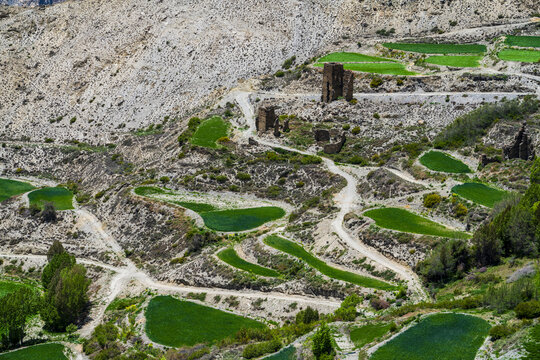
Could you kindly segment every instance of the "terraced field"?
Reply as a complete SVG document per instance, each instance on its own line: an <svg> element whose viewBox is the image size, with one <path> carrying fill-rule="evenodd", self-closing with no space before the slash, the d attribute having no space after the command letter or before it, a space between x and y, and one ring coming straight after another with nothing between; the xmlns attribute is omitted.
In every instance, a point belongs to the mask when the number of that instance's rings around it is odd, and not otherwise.
<svg viewBox="0 0 540 360"><path fill-rule="evenodd" d="M8 179L4 179L0 178L0 202L1 202L13 196L25 193L34 189L35 187L27 183Z"/></svg>
<svg viewBox="0 0 540 360"><path fill-rule="evenodd" d="M535 50L513 49L504 49L498 53L498 57L503 60L508 61L523 62L527 62L534 63L540 61L540 51Z"/></svg>
<svg viewBox="0 0 540 360"><path fill-rule="evenodd" d="M472 171L467 165L460 161L443 152L437 151L429 151L422 156L419 160L420 163L429 169L434 171L452 173L471 173Z"/></svg>
<svg viewBox="0 0 540 360"><path fill-rule="evenodd" d="M228 248L221 251L217 255L221 260L227 263L232 266L254 274L264 276L271 277L275 277L280 276L278 272L272 269L266 268L253 263L251 263L239 257L235 250L232 248Z"/></svg>
<svg viewBox="0 0 540 360"><path fill-rule="evenodd" d="M434 54L482 54L486 52L486 46L478 44L443 44L421 43L384 43L383 46L390 49L419 53Z"/></svg>
<svg viewBox="0 0 540 360"><path fill-rule="evenodd" d="M507 35L505 41L506 44L510 46L525 47L536 47L540 48L540 36L521 36Z"/></svg>
<svg viewBox="0 0 540 360"><path fill-rule="evenodd" d="M365 345L370 343L374 340L386 334L390 330L391 324L380 323L378 324L370 324L361 326L351 330L350 334L350 338L357 348L361 348Z"/></svg>
<svg viewBox="0 0 540 360"><path fill-rule="evenodd" d="M389 63L377 62L375 63L343 63L344 69L349 70L361 72L382 74L393 75L416 75L416 73L407 70L403 64L399 63ZM325 66L324 64L318 63L313 66L321 67Z"/></svg>
<svg viewBox="0 0 540 360"><path fill-rule="evenodd" d="M264 243L270 246L295 257L299 258L328 277L352 283L364 287L386 290L397 290L396 286L390 284L377 279L371 278L332 267L328 265L323 261L317 258L296 243L274 235L270 235L264 239Z"/></svg>
<svg viewBox="0 0 540 360"><path fill-rule="evenodd" d="M479 204L489 207L493 207L495 203L501 201L504 197L508 195L508 192L491 187L481 183L465 183L463 184L454 186L451 191L464 198L472 201Z"/></svg>
<svg viewBox="0 0 540 360"><path fill-rule="evenodd" d="M479 348L485 340L491 326L483 319L477 317L461 314L447 313L428 316L375 351L370 359L371 360L474 360Z"/></svg>
<svg viewBox="0 0 540 360"><path fill-rule="evenodd" d="M64 346L60 344L54 343L49 343L47 344L35 345L18 350L14 351L8 353L0 354L0 360L65 360L69 359L64 355Z"/></svg>
<svg viewBox="0 0 540 360"><path fill-rule="evenodd" d="M260 226L268 222L279 219L285 215L285 211L278 207L257 207L255 208L235 209L204 212L200 213L207 227L214 230L227 232L242 231L249 230Z"/></svg>
<svg viewBox="0 0 540 360"><path fill-rule="evenodd" d="M379 208L366 211L364 215L374 220L377 226L388 229L404 232L427 235L444 237L462 239L466 239L470 237L470 235L464 232L452 230L440 224L400 208Z"/></svg>
<svg viewBox="0 0 540 360"><path fill-rule="evenodd" d="M296 354L296 349L294 346L290 345L290 346L286 347L276 354L263 358L265 360L295 360L298 358L294 355Z"/></svg>
<svg viewBox="0 0 540 360"><path fill-rule="evenodd" d="M317 63L336 62L346 63L349 62L359 63L364 62L396 62L396 60L379 57L366 55L365 54L350 52L335 52L326 55L317 60Z"/></svg>
<svg viewBox="0 0 540 360"><path fill-rule="evenodd" d="M146 320L146 333L151 340L157 343L172 347L191 346L201 343L213 343L233 335L242 328L266 328L264 324L257 321L187 301L182 301L169 296L156 296L150 302L145 312Z"/></svg>
<svg viewBox="0 0 540 360"><path fill-rule="evenodd" d="M229 123L225 121L219 116L215 116L203 121L201 124L200 124L190 140L192 144L204 147L214 148L218 148L217 140L228 135Z"/></svg>
<svg viewBox="0 0 540 360"><path fill-rule="evenodd" d="M478 56L474 55L468 56L456 56L431 56L424 60L427 63L438 65L453 67L476 67L480 66L479 62L482 60L483 56Z"/></svg>
<svg viewBox="0 0 540 360"><path fill-rule="evenodd" d="M35 190L28 194L29 201L31 205L34 204L38 206L39 208L43 208L44 204L48 202L53 203L57 211L58 210L64 210L73 209L73 195L70 191L65 188L61 187L48 187L43 189Z"/></svg>

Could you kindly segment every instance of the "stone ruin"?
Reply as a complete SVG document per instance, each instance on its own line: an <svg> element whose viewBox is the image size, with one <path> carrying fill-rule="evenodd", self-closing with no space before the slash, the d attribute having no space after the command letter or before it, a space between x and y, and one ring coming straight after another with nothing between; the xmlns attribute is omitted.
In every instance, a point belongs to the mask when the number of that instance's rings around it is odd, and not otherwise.
<svg viewBox="0 0 540 360"><path fill-rule="evenodd" d="M259 133L262 133L270 129L275 128L276 122L279 124L279 120L277 118L275 114L275 108L272 106L261 106L258 110L258 115L256 121L256 128Z"/></svg>
<svg viewBox="0 0 540 360"><path fill-rule="evenodd" d="M340 152L344 145L346 141L346 137L345 133L343 133L339 142L335 143L327 144L324 145L323 151L328 154L335 154Z"/></svg>
<svg viewBox="0 0 540 360"><path fill-rule="evenodd" d="M354 75L352 71L344 70L343 64L337 63L324 63L323 74L322 94L321 101L328 103L336 100L340 97L344 97L348 101L352 100L353 96Z"/></svg>
<svg viewBox="0 0 540 360"><path fill-rule="evenodd" d="M330 134L329 130L323 129L315 129L314 132L314 137L315 141L330 141Z"/></svg>
<svg viewBox="0 0 540 360"><path fill-rule="evenodd" d="M532 142L529 134L526 128L525 122L520 129L513 142L509 145L503 148L503 155L505 160L510 159L519 158L525 160L533 160L535 156L534 146Z"/></svg>

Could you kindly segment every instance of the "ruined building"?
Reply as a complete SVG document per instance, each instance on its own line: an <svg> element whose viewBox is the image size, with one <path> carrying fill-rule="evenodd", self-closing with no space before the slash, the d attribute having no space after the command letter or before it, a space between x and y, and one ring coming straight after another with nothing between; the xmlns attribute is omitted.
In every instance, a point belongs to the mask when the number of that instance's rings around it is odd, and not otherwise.
<svg viewBox="0 0 540 360"><path fill-rule="evenodd" d="M338 99L340 97L344 97L348 101L352 100L353 94L354 75L352 71L344 70L343 68L343 64L337 63L324 63L323 75L322 94L321 101L328 103Z"/></svg>
<svg viewBox="0 0 540 360"><path fill-rule="evenodd" d="M274 128L277 120L275 113L275 108L271 106L261 106L258 110L258 115L256 121L256 127L258 132L261 133Z"/></svg>
<svg viewBox="0 0 540 360"><path fill-rule="evenodd" d="M519 158L525 160L530 160L534 159L535 155L534 146L532 142L529 134L524 123L520 129L514 140L510 145L503 148L504 159L510 159Z"/></svg>
<svg viewBox="0 0 540 360"><path fill-rule="evenodd" d="M336 143L325 144L323 150L325 153L330 154L334 154L339 153L342 149L346 141L346 136L344 132L341 136L340 140Z"/></svg>

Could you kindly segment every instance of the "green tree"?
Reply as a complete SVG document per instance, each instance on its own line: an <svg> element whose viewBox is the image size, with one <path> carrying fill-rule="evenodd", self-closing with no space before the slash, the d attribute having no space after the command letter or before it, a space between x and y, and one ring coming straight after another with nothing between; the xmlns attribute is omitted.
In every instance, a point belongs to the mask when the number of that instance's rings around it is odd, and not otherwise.
<svg viewBox="0 0 540 360"><path fill-rule="evenodd" d="M476 231L472 240L474 256L477 264L480 266L495 265L500 263L503 250L502 247L502 242L496 234L495 227L489 223L483 225Z"/></svg>
<svg viewBox="0 0 540 360"><path fill-rule="evenodd" d="M313 337L312 342L312 351L316 359L329 359L333 358L334 350L331 336L329 327L324 322L316 332Z"/></svg>
<svg viewBox="0 0 540 360"><path fill-rule="evenodd" d="M52 256L52 258L43 270L42 275L42 284L45 289L48 289L53 278L59 274L62 269L72 267L75 263L75 258L66 252L63 252ZM54 242L49 251L51 251L55 247Z"/></svg>
<svg viewBox="0 0 540 360"><path fill-rule="evenodd" d="M39 297L36 292L26 287L22 287L0 298L0 334L2 345L5 348L14 345L20 345L25 335L25 326L27 318L37 313L39 306Z"/></svg>
<svg viewBox="0 0 540 360"><path fill-rule="evenodd" d="M47 253L47 261L49 261L50 262L54 256L58 254L64 253L66 252L60 241L56 240L54 240L53 243L49 249Z"/></svg>

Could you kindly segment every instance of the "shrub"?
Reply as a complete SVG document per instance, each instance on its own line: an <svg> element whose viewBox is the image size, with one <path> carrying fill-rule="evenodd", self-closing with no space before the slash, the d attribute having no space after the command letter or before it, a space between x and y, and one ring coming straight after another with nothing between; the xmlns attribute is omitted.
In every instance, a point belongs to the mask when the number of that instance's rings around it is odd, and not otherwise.
<svg viewBox="0 0 540 360"><path fill-rule="evenodd" d="M160 182L164 183L168 183L170 180L171 179L167 176L163 176L159 178Z"/></svg>
<svg viewBox="0 0 540 360"><path fill-rule="evenodd" d="M459 217L463 217L467 215L468 211L467 207L464 204L460 203L459 203L455 206L454 211L454 215L459 218Z"/></svg>
<svg viewBox="0 0 540 360"><path fill-rule="evenodd" d="M216 175L216 179L219 183L223 183L227 181L228 180L227 176L223 175L218 175L217 177Z"/></svg>
<svg viewBox="0 0 540 360"><path fill-rule="evenodd" d="M76 117L74 117L70 119L70 124L74 124L72 123L76 122L77 118L76 120Z"/></svg>
<svg viewBox="0 0 540 360"><path fill-rule="evenodd" d="M378 310L387 309L390 305L386 300L375 297L370 300L370 305L376 310Z"/></svg>
<svg viewBox="0 0 540 360"><path fill-rule="evenodd" d="M236 178L242 181L247 181L251 180L251 175L247 173L242 172L238 172L236 175Z"/></svg>
<svg viewBox="0 0 540 360"><path fill-rule="evenodd" d="M265 354L275 352L280 349L282 345L280 340L276 338L272 339L272 340L260 343L252 344L245 347L242 356L247 359L259 357Z"/></svg>
<svg viewBox="0 0 540 360"><path fill-rule="evenodd" d="M309 305L305 310L299 311L296 316L296 324L310 324L314 322L319 320L319 311L312 309Z"/></svg>
<svg viewBox="0 0 540 360"><path fill-rule="evenodd" d="M530 300L532 301L523 302L519 303L515 308L516 316L519 318L531 319L535 318L540 317L540 301L534 300Z"/></svg>
<svg viewBox="0 0 540 360"><path fill-rule="evenodd" d="M357 126L355 127L351 130L352 134L356 135L360 133L361 130L360 127Z"/></svg>
<svg viewBox="0 0 540 360"><path fill-rule="evenodd" d="M290 69L293 64L295 61L296 60L296 56L292 56L292 57L284 61L283 65L282 63L282 68L285 69Z"/></svg>
<svg viewBox="0 0 540 360"><path fill-rule="evenodd" d="M281 70L278 70L275 74L275 77L282 77L286 74Z"/></svg>
<svg viewBox="0 0 540 360"><path fill-rule="evenodd" d="M437 193L430 193L432 194L427 194L424 198L423 203L424 207L428 208L432 208L438 205L441 201L442 200L440 195Z"/></svg>
<svg viewBox="0 0 540 360"><path fill-rule="evenodd" d="M57 220L57 216L55 207L53 203L47 202L44 205L43 209L41 212L41 214L43 221L48 222L54 222Z"/></svg>
<svg viewBox="0 0 540 360"><path fill-rule="evenodd" d="M348 124L344 124L342 127L343 130L349 130L350 129L350 125Z"/></svg>
<svg viewBox="0 0 540 360"><path fill-rule="evenodd" d="M323 323L316 332L313 337L312 344L312 351L316 359L320 359L327 358L330 354L330 356L334 354L334 350L333 346L332 337L330 333L330 330L326 324L327 323Z"/></svg>
<svg viewBox="0 0 540 360"><path fill-rule="evenodd" d="M374 113L373 116L375 119L380 119L380 115L378 113Z"/></svg>
<svg viewBox="0 0 540 360"><path fill-rule="evenodd" d="M383 79L381 77L377 76L373 78L372 79L370 83L370 87L372 88L376 88L383 84Z"/></svg>
<svg viewBox="0 0 540 360"><path fill-rule="evenodd" d="M490 329L489 334L492 340L497 340L506 337L510 335L514 332L513 329L506 325L496 325Z"/></svg>

